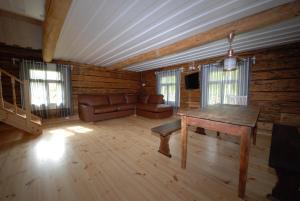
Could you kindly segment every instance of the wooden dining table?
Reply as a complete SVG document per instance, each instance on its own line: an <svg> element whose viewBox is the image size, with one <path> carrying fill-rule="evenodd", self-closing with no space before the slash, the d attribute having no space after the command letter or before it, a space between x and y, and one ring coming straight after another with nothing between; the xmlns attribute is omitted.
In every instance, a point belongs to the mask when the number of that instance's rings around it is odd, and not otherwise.
<svg viewBox="0 0 300 201"><path fill-rule="evenodd" d="M178 113L181 117L181 147L182 151L181 166L184 170L186 167L187 157L188 125L199 127L210 130L224 133L240 137L240 161L239 178L238 195L241 199L245 197L247 177L248 166L249 160L249 154L251 143L251 133L255 138L256 134L256 125L259 114L259 108L252 106L224 105L212 105L204 108L192 109L184 109L179 111Z"/></svg>

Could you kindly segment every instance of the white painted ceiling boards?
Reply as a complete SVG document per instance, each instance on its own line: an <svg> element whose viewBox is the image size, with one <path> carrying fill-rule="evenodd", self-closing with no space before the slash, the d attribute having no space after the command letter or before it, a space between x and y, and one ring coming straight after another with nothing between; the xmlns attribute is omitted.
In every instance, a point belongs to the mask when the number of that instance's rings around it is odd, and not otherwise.
<svg viewBox="0 0 300 201"><path fill-rule="evenodd" d="M72 4L65 22L56 47L54 58L64 60L92 64L105 67L121 61L133 56L161 47L229 22L233 21L291 1L290 0L196 0L114 0L73 0ZM236 51L241 51L255 48L259 48L299 40L299 24L295 19L290 21L237 36L234 42L234 47ZM225 54L227 47L227 40L221 40L174 55L130 66L127 70L140 71L161 67L167 65L181 63L208 57Z"/></svg>

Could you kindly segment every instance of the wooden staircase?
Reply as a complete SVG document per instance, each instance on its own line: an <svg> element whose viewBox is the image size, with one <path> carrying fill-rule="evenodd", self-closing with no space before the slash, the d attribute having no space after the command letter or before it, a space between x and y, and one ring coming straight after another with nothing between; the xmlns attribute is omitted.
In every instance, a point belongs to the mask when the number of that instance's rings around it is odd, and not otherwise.
<svg viewBox="0 0 300 201"><path fill-rule="evenodd" d="M41 119L37 116L31 113L31 104L29 92L29 83L27 79L23 81L19 79L13 75L7 72L0 68L0 121L24 131L33 134L42 134L42 124ZM13 103L10 103L4 100L3 96L2 79L2 75L9 77L11 81L12 89ZM22 88L24 93L24 103L25 109L20 108L17 104L16 97L16 89L15 91L16 82L18 82Z"/></svg>

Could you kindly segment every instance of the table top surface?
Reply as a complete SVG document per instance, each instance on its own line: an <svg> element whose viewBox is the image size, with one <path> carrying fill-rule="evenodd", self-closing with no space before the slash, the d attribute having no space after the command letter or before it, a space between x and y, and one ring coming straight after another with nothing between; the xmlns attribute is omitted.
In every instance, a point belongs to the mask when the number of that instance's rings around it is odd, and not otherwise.
<svg viewBox="0 0 300 201"><path fill-rule="evenodd" d="M180 116L184 115L188 117L191 117L216 121L220 122L233 124L243 126L255 127L258 118L259 112L260 111L259 107L251 106L229 105L211 105L213 106L208 106L204 108L190 109L181 109L178 113Z"/></svg>

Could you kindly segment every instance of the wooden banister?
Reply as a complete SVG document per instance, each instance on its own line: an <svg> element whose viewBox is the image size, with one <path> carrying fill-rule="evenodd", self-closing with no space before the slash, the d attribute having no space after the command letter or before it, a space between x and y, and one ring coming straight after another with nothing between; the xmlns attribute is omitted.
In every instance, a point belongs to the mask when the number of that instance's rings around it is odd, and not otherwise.
<svg viewBox="0 0 300 201"><path fill-rule="evenodd" d="M24 80L24 94L25 110L26 114L27 124L29 124L31 120L31 103L29 91L29 82L28 80Z"/></svg>
<svg viewBox="0 0 300 201"><path fill-rule="evenodd" d="M17 114L17 108L16 97L15 84L15 80L12 76L11 78L12 89L13 101L14 110Z"/></svg>
<svg viewBox="0 0 300 201"><path fill-rule="evenodd" d="M14 80L20 83L21 84L23 84L23 81L18 78L17 77L2 69L0 69L0 71L1 73L6 75L11 78L12 78L16 79Z"/></svg>
<svg viewBox="0 0 300 201"><path fill-rule="evenodd" d="M1 75L2 77L2 73L0 70L0 107L2 107L3 109L4 105L3 94L2 86L2 82Z"/></svg>

